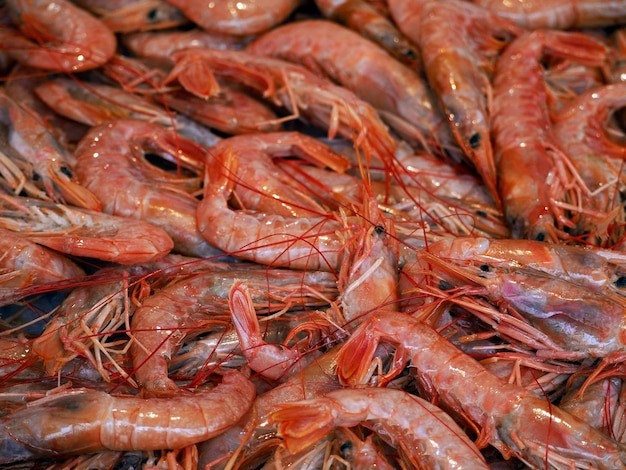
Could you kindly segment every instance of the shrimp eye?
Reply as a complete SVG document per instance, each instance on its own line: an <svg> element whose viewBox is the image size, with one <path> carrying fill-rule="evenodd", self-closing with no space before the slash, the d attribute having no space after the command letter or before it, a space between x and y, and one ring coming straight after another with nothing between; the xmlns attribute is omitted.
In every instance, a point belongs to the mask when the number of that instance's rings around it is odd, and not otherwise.
<svg viewBox="0 0 626 470"><path fill-rule="evenodd" d="M540 232L535 236L535 240L538 241L545 241L545 233L541 232Z"/></svg>
<svg viewBox="0 0 626 470"><path fill-rule="evenodd" d="M73 176L71 170L68 168L64 166L61 166L60 169L63 174L71 178Z"/></svg>
<svg viewBox="0 0 626 470"><path fill-rule="evenodd" d="M487 213L481 210L477 210L479 211L476 211L476 214L481 217L487 217Z"/></svg>
<svg viewBox="0 0 626 470"><path fill-rule="evenodd" d="M626 287L626 276L620 276L614 283L616 287L621 288Z"/></svg>
<svg viewBox="0 0 626 470"><path fill-rule="evenodd" d="M440 280L439 285L439 289L440 289L444 291L452 289L454 286L448 282L444 280Z"/></svg>
<svg viewBox="0 0 626 470"><path fill-rule="evenodd" d="M351 452L353 446L352 442L348 441L344 441L340 446L340 451L341 455L345 456Z"/></svg>
<svg viewBox="0 0 626 470"><path fill-rule="evenodd" d="M472 149L477 149L475 148L479 147L481 141L481 137L479 133L476 133L472 135L469 140L469 144Z"/></svg>
<svg viewBox="0 0 626 470"><path fill-rule="evenodd" d="M147 15L148 20L152 21L156 19L158 15L158 9L156 8L150 9Z"/></svg>
<svg viewBox="0 0 626 470"><path fill-rule="evenodd" d="M385 232L385 228L381 225L376 225L374 229L377 235L383 235Z"/></svg>
<svg viewBox="0 0 626 470"><path fill-rule="evenodd" d="M490 266L486 264L484 264L480 266L480 270L484 272L489 272L490 270Z"/></svg>

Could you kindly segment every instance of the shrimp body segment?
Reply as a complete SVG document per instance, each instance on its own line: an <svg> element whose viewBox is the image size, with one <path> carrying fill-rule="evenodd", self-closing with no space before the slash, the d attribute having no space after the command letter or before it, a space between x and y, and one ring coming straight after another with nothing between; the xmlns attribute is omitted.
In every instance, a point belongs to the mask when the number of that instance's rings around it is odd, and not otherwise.
<svg viewBox="0 0 626 470"><path fill-rule="evenodd" d="M491 443L506 456L514 455L531 465L541 467L548 463L557 467L566 465L597 468L604 470L626 468L626 451L623 445L613 440L543 399L538 398L522 387L505 381L492 374L474 359L462 352L425 323L404 314L379 311L360 326L342 347L338 359L338 375L343 384L356 385L366 377L374 353L380 341L397 346L396 359L401 362L408 360L438 396L440 403L469 419L479 426L481 433L477 442L479 448Z"/></svg>
<svg viewBox="0 0 626 470"><path fill-rule="evenodd" d="M350 427L362 424L378 432L380 437L401 451L405 460L414 468L428 465L432 468L485 469L490 468L476 446L450 416L424 399L400 390L388 388L347 388L329 392L323 397L282 405L269 416L278 424L278 434L291 452L296 452L312 444L338 426Z"/></svg>
<svg viewBox="0 0 626 470"><path fill-rule="evenodd" d="M160 398L115 397L104 392L92 391L67 392L46 397L2 418L0 425L2 429L0 446L36 456L97 452L106 449L124 451L139 450L177 449L201 442L225 431L247 413L253 403L256 393L253 384L239 371L229 371L224 376L221 384L209 391L181 392L172 397Z"/></svg>
<svg viewBox="0 0 626 470"><path fill-rule="evenodd" d="M25 36L20 36L0 31L0 37L3 47L18 61L30 66L49 70L65 72L75 72L99 67L113 56L117 43L113 32L99 20L89 13L67 0L8 0L6 4L12 17Z"/></svg>

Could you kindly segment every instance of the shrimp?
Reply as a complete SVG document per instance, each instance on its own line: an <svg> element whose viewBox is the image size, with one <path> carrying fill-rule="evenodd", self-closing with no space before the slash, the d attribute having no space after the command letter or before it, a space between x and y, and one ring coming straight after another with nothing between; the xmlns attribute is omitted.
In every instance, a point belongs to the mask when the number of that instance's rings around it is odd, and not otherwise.
<svg viewBox="0 0 626 470"><path fill-rule="evenodd" d="M437 396L441 404L468 419L481 429L476 445L480 448L490 443L506 457L514 455L529 465L539 467L547 465L558 467L611 469L626 468L626 451L622 445L599 432L577 418L514 384L510 384L493 375L475 360L462 352L426 324L405 314L380 311L368 318L342 346L337 358L339 380L349 386L358 385L366 376L374 352L380 342L396 345L396 365L389 374L396 374L409 359L419 376Z"/></svg>
<svg viewBox="0 0 626 470"><path fill-rule="evenodd" d="M63 285L63 281L68 281L85 275L84 270L64 255L41 246L29 240L24 236L5 229L0 229L0 284L0 305L11 303L31 291L34 286L41 286L45 289L47 283L51 289Z"/></svg>
<svg viewBox="0 0 626 470"><path fill-rule="evenodd" d="M192 21L207 31L238 36L245 35L258 34L270 29L283 21L301 4L301 0L267 0L261 3L252 0L238 1L227 0L219 2L201 3L185 0L166 0L178 8Z"/></svg>
<svg viewBox="0 0 626 470"><path fill-rule="evenodd" d="M389 1L390 12L401 30L421 48L427 77L446 114L453 133L467 160L473 165L498 204L500 200L496 185L496 170L490 136L490 114L488 108L488 101L491 95L490 74L495 56L512 38L520 34L520 28L465 1ZM441 28L442 23L451 27Z"/></svg>
<svg viewBox="0 0 626 470"><path fill-rule="evenodd" d="M430 152L427 140L433 136L442 147L451 147L453 139L448 127L444 125L444 118L438 110L427 84L414 70L390 57L385 50L354 32L335 23L319 20L308 20L284 25L265 33L246 48L246 52L267 55L294 62L300 63L315 72L321 73L347 88L376 108L385 120L386 112L403 121L401 126L394 126L394 118L387 121L400 134L406 126L415 129L404 136L422 144ZM345 47L351 50L352 54L344 54Z"/></svg>
<svg viewBox="0 0 626 470"><path fill-rule="evenodd" d="M564 29L608 27L626 22L626 2L619 0L556 0L548 2L536 0L517 0L512 2L499 0L471 0L476 4L497 15L508 19L525 28L532 29Z"/></svg>
<svg viewBox="0 0 626 470"><path fill-rule="evenodd" d="M0 30L0 40L4 50L21 63L43 69L62 72L76 72L99 67L113 56L117 44L113 32L100 21L89 13L66 0L41 0L37 1L17 0L9 0L5 3L14 22L24 35L5 29Z"/></svg>
<svg viewBox="0 0 626 470"><path fill-rule="evenodd" d="M213 389L190 392L179 391L176 395L164 398L115 397L104 392L85 390L60 392L30 403L24 408L13 412L0 420L0 435L2 452L0 456L0 463L5 464L47 456L59 456L95 452L108 449L121 451L142 450L177 449L200 442L222 433L232 426L248 412L255 398L255 388L245 375L237 371L230 371L224 374L222 382Z"/></svg>
<svg viewBox="0 0 626 470"><path fill-rule="evenodd" d="M558 239L564 236L559 234L559 229L576 226L559 205L565 194L572 194L566 199L575 207L579 206L577 194L585 191L569 157L560 150L553 136L547 105L547 92L540 60L547 54L570 58L581 63L599 65L604 59L606 52L605 46L583 33L568 33L550 30L538 30L522 35L510 43L497 60L493 84L492 129L494 141L496 164L499 176L499 189L506 221L511 228L513 238ZM527 70L523 78L514 71Z"/></svg>
<svg viewBox="0 0 626 470"><path fill-rule="evenodd" d="M623 234L621 230L614 231L612 226L619 227L623 222L624 217L619 195L626 182L623 173L623 160L626 150L625 146L611 140L604 129L608 127L607 123L614 112L626 104L626 83L617 83L590 90L566 104L553 118L553 132L558 145L570 158L589 193L580 194L579 205L571 208L572 212L581 212L576 232L600 241L609 239L609 230L613 239L619 239Z"/></svg>
<svg viewBox="0 0 626 470"><path fill-rule="evenodd" d="M344 24L351 29L357 31L364 37L378 44L396 59L409 66L418 73L422 72L421 56L420 51L408 38L403 35L392 21L364 0L315 0L315 4L326 18Z"/></svg>
<svg viewBox="0 0 626 470"><path fill-rule="evenodd" d="M118 216L142 220L153 224L168 233L174 242L174 249L181 254L202 257L222 254L203 239L196 226L196 216L197 200L185 190L186 178L180 174L174 174L150 164L145 158L148 152L183 164L194 173L201 169L205 148L161 126L134 119L118 119L92 128L79 143L75 151L77 178L100 199L105 212Z"/></svg>
<svg viewBox="0 0 626 470"><path fill-rule="evenodd" d="M18 232L33 242L70 255L92 258L124 264L131 264L152 261L162 258L172 250L173 242L167 233L160 228L140 220L133 220L33 199L0 195L0 205L2 212L0 219L0 227Z"/></svg>
<svg viewBox="0 0 626 470"><path fill-rule="evenodd" d="M20 159L13 161L14 165L30 166L32 170L41 180L47 198L56 202L65 202L80 207L96 211L100 211L100 204L94 194L89 190L75 181L72 177L72 172L74 161L71 155L64 150L38 115L27 107L18 103L6 94L5 90L0 88L0 122L9 128L8 143L14 152L10 155ZM18 194L22 187L28 190L32 186L20 184L14 189ZM38 198L41 194L29 194Z"/></svg>
<svg viewBox="0 0 626 470"><path fill-rule="evenodd" d="M270 414L270 419L278 425L278 433L289 451L297 452L311 444L338 426L352 427L362 423L377 432L380 437L401 452L403 461L414 469L421 466L446 467L453 461L455 468L489 469L488 465L478 449L461 428L445 412L423 399L403 391L389 388L348 388L329 392L323 397L283 405Z"/></svg>
<svg viewBox="0 0 626 470"><path fill-rule="evenodd" d="M571 414L579 417L593 427L604 432L608 435L613 435L613 426L619 419L616 413L619 409L618 404L623 386L623 379L615 377L598 381L585 387L584 394L579 393L580 389L575 387L568 391L561 399L558 406Z"/></svg>
<svg viewBox="0 0 626 470"><path fill-rule="evenodd" d="M81 0L80 4L99 17L100 21L114 33L132 33L138 31L148 31L178 27L190 22L179 9L169 4L164 0L132 0L115 4L108 2L93 2Z"/></svg>
<svg viewBox="0 0 626 470"><path fill-rule="evenodd" d="M228 201L238 181L240 153L250 151L253 147L249 145L231 146L230 141L236 143L263 142L265 153L277 155L295 154L312 159L317 156L319 162L342 166L346 162L322 144L316 143L313 147L301 146L302 142L310 142L300 133L279 133L274 135L261 135L250 138L243 136L226 139L211 149L207 166L203 200L199 203L197 212L198 228L208 242L232 255L264 264L298 269L335 270L339 265L343 250L343 243L336 233L342 230L342 223L327 216L296 217L255 211L235 210L229 207ZM297 202L279 199L269 207L286 205L283 210L298 209ZM253 204L253 209L260 209L259 203L270 204L264 196ZM284 191L279 188L278 197Z"/></svg>
<svg viewBox="0 0 626 470"><path fill-rule="evenodd" d="M173 354L185 338L190 336L192 329L198 334L204 329L224 326L225 322L219 315L226 316L231 302L229 293L243 280L253 289L253 296L248 297L253 316L256 307L267 309L273 312L296 306L313 306L320 302L312 292L333 298L334 278L328 273L309 272L300 274L277 270L252 270L247 265L215 263L210 272L196 274L162 289L146 299L133 315L130 325L133 339L130 351L137 381L146 390L176 390L176 385L168 376L168 365Z"/></svg>
<svg viewBox="0 0 626 470"><path fill-rule="evenodd" d="M381 120L375 109L348 90L314 74L304 67L278 59L256 55L242 51L229 51L196 48L174 53L172 59L177 63L168 80L176 79L189 91L204 96L197 91L206 90L207 75L199 75L198 70L220 76L225 76L252 89L291 111L293 115L282 119L306 118L311 124L328 130L329 138L339 134L354 142L360 154L367 158L377 157L386 163L392 157L397 147L397 143Z"/></svg>

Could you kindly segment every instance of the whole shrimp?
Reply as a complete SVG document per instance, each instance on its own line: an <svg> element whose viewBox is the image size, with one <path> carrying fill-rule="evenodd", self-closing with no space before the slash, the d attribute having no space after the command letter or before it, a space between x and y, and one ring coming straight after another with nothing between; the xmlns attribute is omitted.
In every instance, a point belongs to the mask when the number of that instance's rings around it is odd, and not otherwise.
<svg viewBox="0 0 626 470"><path fill-rule="evenodd" d="M162 258L172 250L173 242L165 231L147 222L109 215L104 213L90 211L33 199L0 195L0 205L2 212L0 219L0 227L20 233L32 241L67 254L126 264L131 264L152 261Z"/></svg>
<svg viewBox="0 0 626 470"><path fill-rule="evenodd" d="M0 29L0 39L4 50L21 63L43 69L64 72L75 72L96 68L111 58L117 45L113 32L94 16L67 0L9 0L5 3L14 22L20 28L21 34L4 28Z"/></svg>
<svg viewBox="0 0 626 470"><path fill-rule="evenodd" d="M233 35L245 35L258 34L270 29L285 20L300 4L302 0L271 0L260 3L253 0L229 0L217 2L203 3L186 0L166 0L178 8L192 21L208 31Z"/></svg>
<svg viewBox="0 0 626 470"><path fill-rule="evenodd" d="M287 116L282 120L303 118L313 125L326 130L331 138L338 134L352 141L360 154L366 159L377 157L386 163L393 155L398 145L373 107L350 91L314 74L304 67L279 59L257 55L241 51L229 51L200 48L194 48L174 53L172 58L176 63L169 80L177 79L186 89L201 96L207 88L207 82L218 81L206 75L224 76L251 89L290 111L293 115Z"/></svg>
<svg viewBox="0 0 626 470"><path fill-rule="evenodd" d="M0 92L0 122L9 128L8 143L14 152L9 155L14 157L13 166L27 168L40 179L45 193L44 197L56 202L64 202L91 210L100 210L100 204L94 194L82 185L78 184L72 176L74 160L71 154L63 148L41 119L35 112L14 100L1 87ZM23 181L15 189L18 194L22 187L28 190L33 185L27 185ZM40 198L41 194L30 194Z"/></svg>
<svg viewBox="0 0 626 470"><path fill-rule="evenodd" d="M442 124L446 121L436 105L427 84L414 70L390 57L385 50L351 30L329 21L308 20L283 25L260 36L246 48L248 52L267 55L302 64L313 71L324 75L349 89L376 108L384 119L389 115L388 123L400 134L424 146L427 151L431 151L429 140L435 138L435 144L445 148L453 146L453 139L448 127ZM345 55L344 48L350 49L353 53Z"/></svg>
<svg viewBox="0 0 626 470"><path fill-rule="evenodd" d="M379 311L359 327L342 347L338 357L338 376L345 385L358 385L366 377L375 350L381 342L396 345L395 366L389 374L393 375L400 371L408 360L419 376L437 396L440 403L451 410L462 415L481 429L477 442L479 449L490 443L506 457L514 455L529 465L538 467L548 465L558 468L595 468L607 470L626 467L626 452L623 445L605 436L585 423L542 398L538 398L519 386L507 383L489 372L474 359L463 353L426 324L406 314Z"/></svg>
<svg viewBox="0 0 626 470"><path fill-rule="evenodd" d="M5 464L49 456L60 456L104 450L144 450L177 449L203 441L224 432L246 414L252 405L256 393L253 385L245 375L237 371L229 371L224 375L221 383L211 390L188 392L179 391L175 396L161 398L115 397L104 392L85 390L68 391L50 395L28 404L25 408L13 412L0 420L0 463Z"/></svg>
<svg viewBox="0 0 626 470"><path fill-rule="evenodd" d="M510 227L514 238L558 239L564 237L560 233L565 227L574 228L575 224L559 204L565 199L574 207L578 206L578 195L586 190L570 159L558 146L553 136L547 104L548 99L541 60L546 54L569 58L585 64L600 65L606 54L605 46L583 33L569 33L551 30L537 30L525 34L512 41L497 60L493 84L492 127L496 164L499 176L499 189L506 220ZM523 78L516 74L516 70L527 70Z"/></svg>
<svg viewBox="0 0 626 470"><path fill-rule="evenodd" d="M573 99L563 106L553 118L553 128L554 136L560 148L569 156L588 192L580 193L578 205L570 208L574 212L580 212L580 217L577 222L576 233L605 245L611 240L617 240L623 235L622 230L617 229L623 222L624 217L619 195L626 181L623 171L623 159L626 149L624 145L611 140L606 129L612 114L626 104L626 83L618 83L592 89Z"/></svg>
<svg viewBox="0 0 626 470"><path fill-rule="evenodd" d="M488 465L476 446L448 414L422 398L401 390L386 388L345 388L327 393L322 397L283 405L270 414L270 419L278 425L278 436L282 438L285 446L292 452L297 452L311 444L338 426L351 427L362 424L376 432L384 440L399 451L403 462L414 469L427 465L433 468L446 467L454 461L454 468L488 469Z"/></svg>
<svg viewBox="0 0 626 470"><path fill-rule="evenodd" d="M443 1L390 1L389 6L392 15L401 30L421 48L428 82L437 96L448 119L452 132L466 159L473 165L498 204L500 200L496 184L496 171L490 134L490 115L488 104L491 94L491 72L496 54L514 37L520 33L520 29L513 24L467 2L453 0ZM441 24L447 24L451 26L443 29Z"/></svg>
<svg viewBox="0 0 626 470"><path fill-rule="evenodd" d="M299 218L292 215L284 215L285 211L299 210L297 201L280 199L281 189L276 193L278 201L270 202L267 197L262 197L252 204L252 210L236 210L230 207L228 202L239 181L240 153L253 150L247 142L265 141L263 152L276 155L295 154L312 159L315 155L321 163L342 166L346 161L320 143L310 147L298 147L303 140L302 133L279 133L272 136L240 136L224 140L211 149L208 157L203 199L199 203L197 212L198 228L202 234L211 244L232 255L264 264L298 269L337 270L343 250L343 243L336 233L342 231L342 223L326 215L311 215ZM273 210L276 205L282 214L258 211L261 203ZM235 138L240 145L231 146L230 140Z"/></svg>
<svg viewBox="0 0 626 470"><path fill-rule="evenodd" d="M155 124L134 119L119 119L93 127L79 143L75 151L77 178L100 199L104 211L119 217L126 217L148 222L167 232L174 242L175 250L181 254L204 257L220 254L219 250L207 243L198 231L196 224L197 199L187 192L185 186L189 180L184 174L171 173L149 163L145 158L148 151L191 171L193 178L202 167L202 160L207 149L179 135L174 131Z"/></svg>
<svg viewBox="0 0 626 470"><path fill-rule="evenodd" d="M420 50L406 37L399 30L392 20L364 0L315 0L315 4L326 18L344 24L351 29L357 31L364 37L378 44L399 61L406 64L419 73L422 71L421 57Z"/></svg>
<svg viewBox="0 0 626 470"><path fill-rule="evenodd" d="M525 28L532 29L566 29L607 27L623 23L626 19L626 2L619 0L553 0L548 2L537 0L518 0L514 1L490 0L471 0L476 4L491 12L508 19Z"/></svg>

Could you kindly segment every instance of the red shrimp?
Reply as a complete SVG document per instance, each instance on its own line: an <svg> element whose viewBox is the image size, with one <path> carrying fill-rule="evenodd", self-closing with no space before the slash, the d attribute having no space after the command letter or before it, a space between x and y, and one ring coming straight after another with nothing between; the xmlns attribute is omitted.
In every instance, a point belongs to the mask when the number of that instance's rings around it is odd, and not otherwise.
<svg viewBox="0 0 626 470"><path fill-rule="evenodd" d="M23 105L19 104L5 93L4 89L0 89L0 122L9 128L8 143L13 152L10 156L15 156L14 167L30 167L33 174L40 178L45 193L44 197L56 202L64 202L91 210L100 210L100 203L94 194L89 190L76 182L72 176L74 161L72 157L59 143L39 116L31 109ZM33 185L20 183L14 190L19 193L22 187L29 191ZM29 194L29 195L42 198L41 194Z"/></svg>
<svg viewBox="0 0 626 470"><path fill-rule="evenodd" d="M229 0L217 2L203 3L186 0L166 0L171 4L182 10L185 15L192 21L208 31L233 35L243 35L258 34L270 29L285 20L300 4L302 0L267 0L260 3L254 0Z"/></svg>
<svg viewBox="0 0 626 470"><path fill-rule="evenodd" d="M116 397L103 392L86 390L60 392L30 403L24 408L11 413L0 420L0 449L0 463L7 464L44 456L60 456L101 451L107 449L124 451L141 450L177 449L204 441L223 432L238 422L249 410L255 398L255 386L239 371L230 371L225 374L221 383L212 389L192 392L179 391L176 395L165 398L143 398L122 396Z"/></svg>
<svg viewBox="0 0 626 470"><path fill-rule="evenodd" d="M0 41L4 50L20 62L33 67L62 72L76 72L100 66L112 57L116 48L116 40L113 32L100 21L89 13L66 0L40 0L36 1L24 0L7 0L6 4L14 22L24 35L5 29L0 30Z"/></svg>
<svg viewBox="0 0 626 470"><path fill-rule="evenodd" d="M321 164L338 165L340 169L346 161L317 141L313 147L299 145L304 141L315 141L298 133L279 133L274 135L242 136L226 139L211 149L207 168L203 199L199 202L197 215L199 230L210 243L232 255L264 264L298 269L335 270L339 265L343 250L343 244L337 233L342 230L342 224L328 216L314 214L305 218L257 211L262 203L271 208L278 207L283 213L299 209L297 201L282 198L283 189L269 193L277 201L270 203L264 195L251 204L254 211L234 210L227 203L239 181L240 153L253 151L253 147L248 143L263 142L264 146L263 153L278 155L294 154L312 159L316 157ZM230 140L240 145L231 146ZM269 179L264 175L263 181ZM257 190L250 195L255 196Z"/></svg>
<svg viewBox="0 0 626 470"><path fill-rule="evenodd" d="M444 1L433 1L416 0L412 1L389 1L390 12L401 30L421 48L427 78L447 116L453 133L466 158L475 168L499 204L500 200L496 185L496 169L491 142L491 121L488 103L491 96L491 71L496 54L505 46L506 41L522 32L513 23L499 18L467 2L454 0ZM450 26L441 28L442 23Z"/></svg>
<svg viewBox="0 0 626 470"><path fill-rule="evenodd" d="M338 426L351 427L362 424L373 430L385 441L400 452L404 463L413 468L428 466L432 468L445 467L454 462L454 468L489 469L488 465L478 449L461 428L445 412L423 399L403 391L389 388L347 388L329 392L323 397L282 405L270 415L271 420L278 424L278 434L291 452L296 452L310 445Z"/></svg>
<svg viewBox="0 0 626 470"><path fill-rule="evenodd" d="M499 180L498 185L506 220L510 227L514 238L558 239L564 237L558 233L566 227L573 228L574 224L559 205L565 194L570 194L567 200L576 207L579 194L584 190L570 158L558 148L553 135L547 105L547 94L541 59L547 54L570 58L581 63L599 65L604 59L606 52L605 46L583 33L570 33L548 30L538 30L524 34L509 44L497 60L493 86L492 129ZM523 77L516 72L525 69Z"/></svg>
<svg viewBox="0 0 626 470"><path fill-rule="evenodd" d="M146 153L156 154L192 170L192 175L202 167L202 160L206 152L205 148L161 126L134 119L119 119L92 128L79 143L75 151L77 178L99 198L105 212L118 216L142 220L151 223L165 231L171 236L176 251L182 254L203 257L221 254L218 250L205 241L196 227L196 216L197 200L184 189L188 179L184 175L172 173L150 164L146 159Z"/></svg>
<svg viewBox="0 0 626 470"><path fill-rule="evenodd" d="M539 0L518 0L514 1L492 0L471 0L476 4L489 11L529 29L562 29L607 27L623 23L626 19L626 3L622 0L552 0L547 2Z"/></svg>
<svg viewBox="0 0 626 470"><path fill-rule="evenodd" d="M530 465L538 467L547 465L605 469L626 468L626 451L623 446L552 404L527 392L523 387L508 383L490 373L474 359L463 353L429 326L405 314L379 311L359 327L342 347L337 359L339 380L348 385L358 385L366 376L375 350L380 342L396 345L395 366L390 374L396 374L408 360L422 381L437 395L439 403L476 424L481 430L477 443L479 449L490 443L506 457L514 455Z"/></svg>
<svg viewBox="0 0 626 470"><path fill-rule="evenodd" d="M282 120L293 119L301 116L314 125L328 130L329 138L339 134L354 142L360 154L367 158L377 157L385 163L394 155L397 144L381 120L375 109L348 90L314 74L304 67L281 60L240 51L229 51L196 48L174 53L172 58L177 64L169 79L176 78L186 89L202 96L207 87L207 73L212 73L218 76L225 76L252 89L278 104L290 110L293 114Z"/></svg>
<svg viewBox="0 0 626 470"><path fill-rule="evenodd" d="M590 90L567 103L553 117L553 134L560 148L569 156L588 192L584 192L579 196L578 205L569 209L574 212L580 212L580 218L577 224L577 233L606 244L609 238L607 231L612 231L611 238L616 241L623 234L622 230L613 231L623 223L624 216L621 204L620 194L626 182L623 173L623 159L626 153L626 146L613 141L605 130L612 114L626 104L626 83L617 83Z"/></svg>
<svg viewBox="0 0 626 470"><path fill-rule="evenodd" d="M0 287L0 305L14 302L20 297L28 293L32 287L50 284L63 285L62 281L68 281L85 275L84 270L77 265L64 255L41 246L29 240L24 236L5 229L0 229Z"/></svg>
<svg viewBox="0 0 626 470"><path fill-rule="evenodd" d="M67 254L126 264L132 264L153 261L162 258L172 250L173 242L167 233L158 227L144 221L127 219L110 215L32 199L0 195L0 205L2 212L0 219L0 227L18 232L34 242Z"/></svg>
<svg viewBox="0 0 626 470"><path fill-rule="evenodd" d="M420 50L406 37L399 30L392 20L364 0L315 0L315 4L326 18L344 24L351 29L357 31L366 38L378 44L398 60L408 65L419 73L422 67Z"/></svg>
<svg viewBox="0 0 626 470"><path fill-rule="evenodd" d="M324 75L349 89L376 108L384 118L390 113L389 124L400 134L430 149L428 140L433 138L444 148L451 147L453 140L443 116L437 108L427 84L414 70L390 57L386 51L353 31L328 21L308 20L283 25L262 35L245 49L251 53L267 55L302 64L313 71ZM344 54L345 49L349 49L352 53Z"/></svg>

